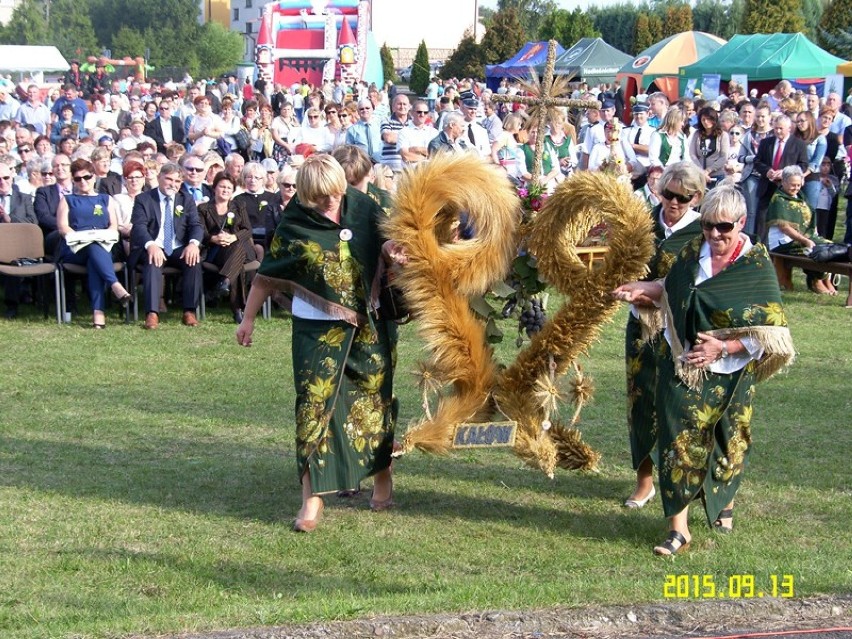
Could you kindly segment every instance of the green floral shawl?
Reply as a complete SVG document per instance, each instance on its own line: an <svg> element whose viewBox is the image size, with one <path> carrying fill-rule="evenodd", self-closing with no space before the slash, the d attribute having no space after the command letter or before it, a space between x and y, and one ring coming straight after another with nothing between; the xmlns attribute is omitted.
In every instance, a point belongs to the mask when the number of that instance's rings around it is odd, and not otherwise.
<svg viewBox="0 0 852 639"><path fill-rule="evenodd" d="M698 332L706 332L719 339L734 339L745 336L756 338L765 350L755 369L757 382L767 379L792 362L795 354L774 269L765 246L758 243L746 254L715 276L695 285L703 237L696 237L684 246L665 280L663 303L667 324L672 335L672 354L678 376L691 388L698 389L706 376L706 370L692 366L682 360L684 340L694 343Z"/></svg>
<svg viewBox="0 0 852 639"><path fill-rule="evenodd" d="M296 294L332 317L357 326L366 324L378 294L383 239L377 223L385 215L373 199L354 189L348 188L342 202L340 224L336 223L303 205L296 195L287 205L258 272L258 277L268 285L285 293L290 300Z"/></svg>
<svg viewBox="0 0 852 639"><path fill-rule="evenodd" d="M657 249L648 266L649 271L644 280L649 281L660 279L665 277L685 244L702 233L699 218L695 220L666 238L664 227L660 221L661 205L657 205L652 211L654 240ZM641 335L643 342L652 340L663 330L663 321L662 314L659 309L646 307L636 307L637 313L640 319L642 331Z"/></svg>
<svg viewBox="0 0 852 639"><path fill-rule="evenodd" d="M779 189L772 196L766 217L767 226L776 225L780 222L787 222L810 239L814 239L815 233L815 217L806 201L798 196L792 197Z"/></svg>

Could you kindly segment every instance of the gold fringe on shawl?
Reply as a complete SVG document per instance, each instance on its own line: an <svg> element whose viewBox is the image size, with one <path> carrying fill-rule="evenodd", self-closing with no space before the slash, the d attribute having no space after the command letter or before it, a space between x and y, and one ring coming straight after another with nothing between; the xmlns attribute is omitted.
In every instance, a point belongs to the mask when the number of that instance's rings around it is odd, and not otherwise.
<svg viewBox="0 0 852 639"><path fill-rule="evenodd" d="M595 469L599 454L581 442L580 432L568 426L542 432L543 411L536 403L533 390L536 380L548 371L549 357L554 357L557 375L563 375L599 335L601 325L613 317L618 304L609 293L624 282L637 280L646 272L646 265L653 253L652 221L643 203L612 176L591 172L581 172L564 181L547 201L528 231L528 248L537 257L539 271L548 282L566 296L566 302L533 338L531 343L499 377L495 397L502 410L519 424L515 451L524 461L552 476L555 467ZM609 249L600 267L588 267L577 256L576 249L591 229L604 220L610 229L608 240Z"/></svg>
<svg viewBox="0 0 852 639"><path fill-rule="evenodd" d="M452 385L454 394L441 398L435 413L410 429L404 437L400 455L415 448L434 453L447 453L451 447L453 428L459 423L486 415L490 408L487 401L496 379L496 367L491 349L487 344L484 325L469 308L468 296L484 294L493 282L505 277L516 250L516 229L520 216L519 201L504 173L496 167L483 164L478 155L464 154L441 154L403 174L398 184L392 214L383 224L385 234L404 247L409 261L396 278L431 356L431 374L443 383ZM452 242L452 231L463 211L476 231L474 239Z"/></svg>

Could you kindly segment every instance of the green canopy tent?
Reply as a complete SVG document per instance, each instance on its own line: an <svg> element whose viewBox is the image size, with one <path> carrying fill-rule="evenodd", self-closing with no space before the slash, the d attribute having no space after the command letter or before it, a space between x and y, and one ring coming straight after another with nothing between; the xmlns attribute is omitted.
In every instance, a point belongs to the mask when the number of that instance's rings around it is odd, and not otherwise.
<svg viewBox="0 0 852 639"><path fill-rule="evenodd" d="M750 88L755 86L766 91L782 79L791 80L821 78L834 73L843 60L828 53L799 33L789 34L772 34L735 35L729 42L713 53L690 65L681 67L679 73L680 94L684 92L688 79L698 79L696 87L700 88L703 74L717 74L721 76L723 91L732 74L744 74L748 76Z"/></svg>
<svg viewBox="0 0 852 639"><path fill-rule="evenodd" d="M626 63L631 60L630 56L613 47L600 38L582 38L575 44L556 59L554 71L555 75L567 75L576 80L584 80L590 84L610 83L614 81L617 72ZM541 76L545 70L545 63L534 66L536 71Z"/></svg>

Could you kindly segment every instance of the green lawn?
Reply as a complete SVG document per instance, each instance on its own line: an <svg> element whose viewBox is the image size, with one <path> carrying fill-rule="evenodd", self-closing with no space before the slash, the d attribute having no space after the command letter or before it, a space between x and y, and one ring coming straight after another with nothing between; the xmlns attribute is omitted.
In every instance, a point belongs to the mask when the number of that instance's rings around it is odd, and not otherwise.
<svg viewBox="0 0 852 639"><path fill-rule="evenodd" d="M414 453L395 463L397 510L374 515L367 510L368 493L350 500L329 499L318 533L300 536L289 531L299 500L293 450L289 323L280 314L270 321L258 320L254 348L237 348L229 312L213 310L197 330L181 327L177 313L170 313L156 333L121 324L113 314L106 332L87 329L81 316L76 325L59 327L34 312L0 326L4 371L0 379L5 405L0 427L0 635L5 639L56 637L81 638L250 626L392 614L661 602L667 575L710 575L726 587L730 575L753 575L759 591L768 591L773 575L793 575L796 597L852 592L852 498L849 463L852 446L852 314L840 300L799 292L784 295L799 358L791 371L759 387L755 410L753 454L737 504L734 535L720 536L707 531L700 511L693 513L693 550L671 561L652 557L651 548L666 531L658 498L638 513L619 506L632 487L624 412L623 345L624 309L605 331L586 365L597 385L596 401L585 409L581 425L588 442L604 454L599 474L558 473L554 481L524 466L507 450L461 451L443 459ZM402 427L420 415L412 369L423 350L411 324L402 330L397 391L402 401ZM499 351L504 362L516 352L509 338Z"/></svg>

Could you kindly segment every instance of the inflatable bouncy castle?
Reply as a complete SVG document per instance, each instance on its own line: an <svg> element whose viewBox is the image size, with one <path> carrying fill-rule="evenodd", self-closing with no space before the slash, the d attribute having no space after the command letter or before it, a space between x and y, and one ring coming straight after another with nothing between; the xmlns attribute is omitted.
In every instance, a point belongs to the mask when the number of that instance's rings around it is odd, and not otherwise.
<svg viewBox="0 0 852 639"><path fill-rule="evenodd" d="M381 86L383 81L381 57L369 27L371 6L370 0L279 0L265 4L258 35L255 59L259 76L270 82L290 86L305 78L313 85L320 86L323 80L341 79L348 84L362 80Z"/></svg>

